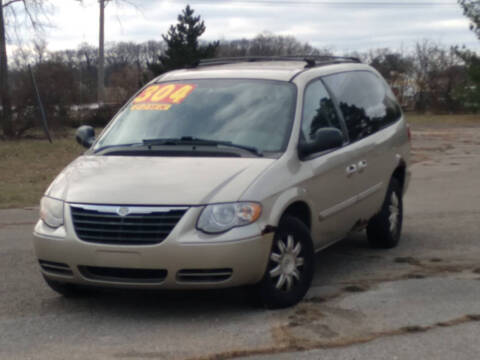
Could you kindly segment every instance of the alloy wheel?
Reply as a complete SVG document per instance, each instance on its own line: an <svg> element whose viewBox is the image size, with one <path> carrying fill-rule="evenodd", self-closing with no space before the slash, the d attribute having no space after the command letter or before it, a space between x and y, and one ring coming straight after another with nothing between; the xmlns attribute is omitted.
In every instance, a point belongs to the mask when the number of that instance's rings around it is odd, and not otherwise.
<svg viewBox="0 0 480 360"><path fill-rule="evenodd" d="M288 235L286 241L283 239L278 240L276 249L272 251L270 258L274 265L274 267L269 272L270 277L274 280L276 289L286 291L290 291L294 284L296 282L300 281L302 274L302 269L304 262L304 258L300 256L302 246L300 242L295 240L294 235Z"/></svg>
<svg viewBox="0 0 480 360"><path fill-rule="evenodd" d="M390 200L389 211L390 215L389 216L390 231L392 234L396 232L399 220L399 212L400 214L399 205L399 200L397 194L394 192L392 192Z"/></svg>

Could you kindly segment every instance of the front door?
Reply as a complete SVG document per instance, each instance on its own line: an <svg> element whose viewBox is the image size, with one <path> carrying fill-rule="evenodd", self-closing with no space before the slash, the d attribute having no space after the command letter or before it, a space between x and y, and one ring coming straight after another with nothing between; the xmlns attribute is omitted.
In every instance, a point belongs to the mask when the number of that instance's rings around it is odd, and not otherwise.
<svg viewBox="0 0 480 360"><path fill-rule="evenodd" d="M348 146L323 154L315 155L304 161L311 169L311 177L304 185L313 206L312 213L312 233L315 247L318 248L340 239L354 226L357 220L356 199L358 189L356 169L351 167L352 161ZM334 104L329 94L321 80L314 80L307 86L304 96L304 105L300 141L307 143L313 141L315 133L321 128L328 127L335 127L346 133Z"/></svg>

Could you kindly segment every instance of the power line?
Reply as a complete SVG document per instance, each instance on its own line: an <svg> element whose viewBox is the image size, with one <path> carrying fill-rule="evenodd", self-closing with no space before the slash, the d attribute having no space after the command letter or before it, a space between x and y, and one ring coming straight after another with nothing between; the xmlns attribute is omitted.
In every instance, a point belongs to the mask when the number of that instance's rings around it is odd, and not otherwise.
<svg viewBox="0 0 480 360"><path fill-rule="evenodd" d="M351 1L337 1L299 0L296 1L290 0L214 0L190 0L190 3L205 4L246 4L269 5L307 5L333 7L367 7L371 8L375 7L380 8L410 8L433 7L457 7L459 4L452 2L444 2L424 1L414 2L410 1L406 2L391 2L369 1L363 1L359 2Z"/></svg>

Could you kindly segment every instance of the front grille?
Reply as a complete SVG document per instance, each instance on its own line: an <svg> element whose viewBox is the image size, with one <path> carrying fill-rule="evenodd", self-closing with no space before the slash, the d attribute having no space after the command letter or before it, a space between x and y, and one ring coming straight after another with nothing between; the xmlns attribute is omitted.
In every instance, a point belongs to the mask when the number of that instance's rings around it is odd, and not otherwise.
<svg viewBox="0 0 480 360"><path fill-rule="evenodd" d="M70 268L67 264L61 263L42 260L39 260L39 263L42 269L47 272L56 274L61 275L65 275L72 276L73 274L72 270Z"/></svg>
<svg viewBox="0 0 480 360"><path fill-rule="evenodd" d="M116 211L122 207L83 205L72 205L71 210L73 223L76 234L81 240L94 243L121 245L144 245L157 244L163 241L170 233L185 213L188 208L162 208L128 207L129 214L121 217Z"/></svg>
<svg viewBox="0 0 480 360"><path fill-rule="evenodd" d="M79 266L79 270L83 276L89 279L107 281L115 282L146 283L160 283L164 281L167 275L167 270L163 269L145 269L125 268L105 267L83 266Z"/></svg>
<svg viewBox="0 0 480 360"><path fill-rule="evenodd" d="M182 282L220 282L224 281L228 279L232 276L233 270L230 268L221 268L219 269L182 269L177 272L177 281Z"/></svg>

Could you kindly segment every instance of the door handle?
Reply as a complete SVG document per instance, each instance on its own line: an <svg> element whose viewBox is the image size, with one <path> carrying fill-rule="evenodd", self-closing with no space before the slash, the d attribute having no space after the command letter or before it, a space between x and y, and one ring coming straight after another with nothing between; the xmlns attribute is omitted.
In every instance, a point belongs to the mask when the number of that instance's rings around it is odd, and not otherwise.
<svg viewBox="0 0 480 360"><path fill-rule="evenodd" d="M358 168L357 170L357 166L358 165L352 164L348 166L347 166L346 170L347 176L351 176L352 175L356 172L357 172Z"/></svg>
<svg viewBox="0 0 480 360"><path fill-rule="evenodd" d="M359 161L358 164L358 170L361 171L367 167L368 165L367 161L365 160L361 160L363 161Z"/></svg>

